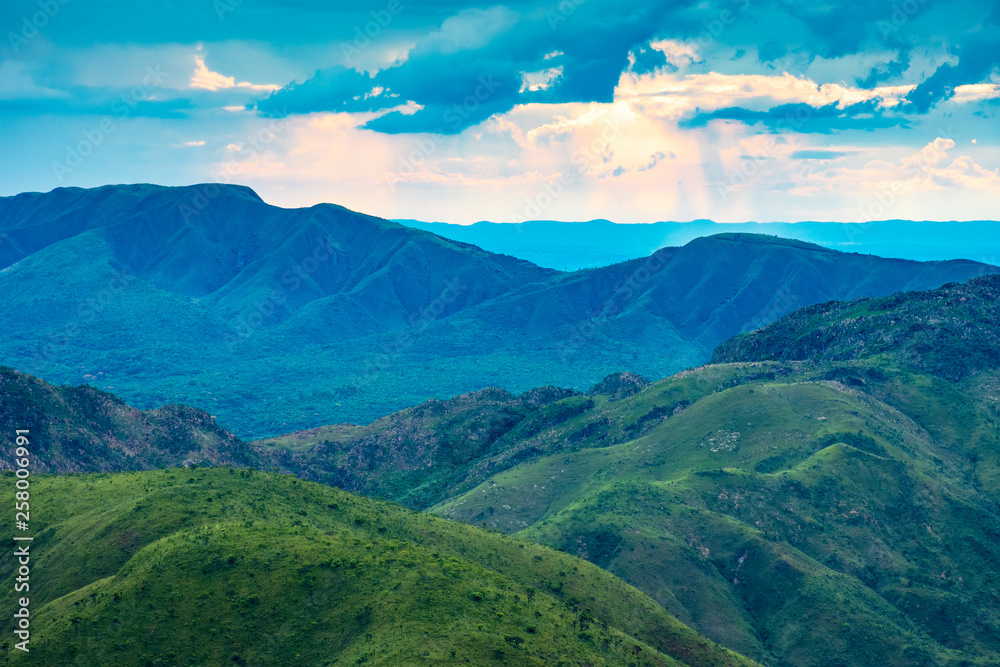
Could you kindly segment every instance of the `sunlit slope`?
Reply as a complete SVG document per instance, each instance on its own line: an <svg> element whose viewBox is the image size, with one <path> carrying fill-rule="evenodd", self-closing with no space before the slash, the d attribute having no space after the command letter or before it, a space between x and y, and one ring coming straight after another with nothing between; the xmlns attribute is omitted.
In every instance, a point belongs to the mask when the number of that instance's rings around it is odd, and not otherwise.
<svg viewBox="0 0 1000 667"><path fill-rule="evenodd" d="M739 364L707 367L653 385L606 408L613 423L628 424L658 408L670 414L640 437L623 443L562 452L500 472L473 489L434 508L441 515L522 535L593 561L645 591L702 632L735 649L772 664L822 665L832 656L850 666L883 661L895 665L989 663L1000 655L1000 602L994 592L1000 584L1000 513L993 498L976 484L976 463L948 437L957 415L941 419L937 434L875 395L896 398L899 385L907 388L900 407L909 412L940 403L933 379L897 371L875 371L863 361L838 365ZM951 389L972 396L996 377L980 373L977 385ZM991 418L973 408L962 428L976 430L976 421Z"/></svg>
<svg viewBox="0 0 1000 667"><path fill-rule="evenodd" d="M30 655L4 647L11 664L92 665L124 664L383 665L442 664L746 665L750 663L700 637L639 592L592 565L545 548L285 476L217 468L35 478L33 485L32 638ZM5 554L4 571L12 571L12 556Z"/></svg>

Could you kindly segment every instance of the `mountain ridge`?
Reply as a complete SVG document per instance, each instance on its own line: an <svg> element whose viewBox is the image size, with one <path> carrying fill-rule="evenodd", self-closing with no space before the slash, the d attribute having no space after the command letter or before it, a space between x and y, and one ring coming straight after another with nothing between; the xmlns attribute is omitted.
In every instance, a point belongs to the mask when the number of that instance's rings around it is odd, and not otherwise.
<svg viewBox="0 0 1000 667"><path fill-rule="evenodd" d="M912 262L838 253L801 242L758 236L708 237L620 264L566 274L332 205L289 210L263 204L251 190L207 185L175 188L144 185L93 190L74 189L0 200L0 296L7 307L23 315L10 322L0 342L0 357L6 364L57 383L78 384L99 373L115 391L142 409L169 403L204 405L249 440L338 421L366 422L411 405L497 385L518 393L548 383L581 391L624 367L653 378L706 362L715 346L734 334L764 325L800 306L823 301L927 288L1000 269L970 262Z"/></svg>

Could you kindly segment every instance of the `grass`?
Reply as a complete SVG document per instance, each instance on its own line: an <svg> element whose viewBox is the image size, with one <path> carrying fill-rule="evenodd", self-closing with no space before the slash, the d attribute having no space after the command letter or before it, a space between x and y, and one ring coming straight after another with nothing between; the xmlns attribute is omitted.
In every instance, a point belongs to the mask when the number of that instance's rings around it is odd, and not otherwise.
<svg viewBox="0 0 1000 667"><path fill-rule="evenodd" d="M656 383L625 401L598 401L579 421L608 420L620 435L597 438L591 447L542 456L491 475L475 487L432 508L441 515L522 536L590 560L648 593L668 610L717 641L768 664L783 665L853 665L989 665L1000 659L1000 519L993 471L981 464L995 451L996 373L981 373L960 384L867 360L838 363L757 363L708 366ZM646 413L687 401L635 439L609 445ZM559 428L551 437L562 438L579 423Z"/></svg>
<svg viewBox="0 0 1000 667"><path fill-rule="evenodd" d="M333 664L716 665L751 664L691 631L640 592L585 561L529 543L281 475L224 468L40 477L34 478L32 516L38 533L32 548L32 653L13 652L10 640L2 646L9 664L256 664ZM4 572L12 572L12 556L2 556Z"/></svg>

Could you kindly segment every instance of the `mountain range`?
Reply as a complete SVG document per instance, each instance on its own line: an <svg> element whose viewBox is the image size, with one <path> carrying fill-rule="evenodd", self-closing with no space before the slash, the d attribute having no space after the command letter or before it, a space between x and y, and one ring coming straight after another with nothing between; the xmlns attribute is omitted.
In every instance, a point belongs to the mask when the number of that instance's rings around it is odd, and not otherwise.
<svg viewBox="0 0 1000 667"><path fill-rule="evenodd" d="M950 221L879 220L864 222L760 222L722 223L705 220L627 224L601 220L571 222L531 220L515 224L482 221L469 225L400 219L399 224L432 232L446 238L473 244L489 251L516 256L542 266L568 271L605 266L649 255L664 247L683 245L697 238L722 233L756 233L809 242L839 251L924 261L958 259L973 259L994 265L1000 263L1000 221Z"/></svg>
<svg viewBox="0 0 1000 667"><path fill-rule="evenodd" d="M518 395L497 388L422 404L364 425L333 425L250 443L219 430L206 412L176 407L142 413L93 388L57 388L12 370L3 372L4 393L20 398L16 410L0 414L8 431L24 413L52 444L39 455L49 470L80 471L224 463L278 469L516 537L517 541L443 522L337 491L286 477L222 469L42 478L43 517L75 517L45 530L44 552L60 562L88 563L114 546L104 564L62 574L39 618L55 630L85 623L98 651L142 651L123 642L134 636L166 637L178 617L187 628L198 613L178 606L185 590L206 590L208 624L236 638L225 652L264 655L238 610L254 587L246 582L268 552L252 528L290 519L302 583L338 580L306 544L332 534L349 541L322 545L357 563L363 584L387 615L433 575L434 559L450 553L479 592L476 563L506 577L481 596L519 628L531 621L508 595L528 585L569 608L549 620L552 642L586 661L593 631L583 646L557 628L559 622L620 629L622 638L693 664L692 645L711 660L732 660L679 627L666 630L671 615L711 640L768 666L993 665L1000 659L1000 358L995 354L1000 276L990 275L933 290L813 305L721 344L711 363L652 382L634 373L614 373L584 392L544 386ZM586 570L589 593L573 592L517 554L537 543L590 562L649 596ZM638 609L666 609L659 644L612 608L608 590ZM496 648L544 651L504 622L474 637L447 630L476 651L491 637L522 637ZM395 575L386 549L415 553L414 539L439 556L411 556L423 579ZM145 574L173 560L203 564L171 575L185 584L170 592ZM460 588L437 585L431 601L476 615ZM118 596L129 610L145 604L162 615L146 624L146 611L116 626ZM386 645L379 659L409 646L426 629L414 626ZM131 460L77 451L106 441L136 454ZM71 630L60 630L51 656L78 650ZM223 586L206 562L235 569L237 585ZM371 650L354 634L344 640L352 657ZM386 616L372 612L372 638L388 631ZM370 557L352 550L350 539L373 542ZM387 565L391 570L377 582L363 578ZM268 583L258 599L276 606ZM547 564L551 551L524 551ZM279 573L287 566L281 557L268 556ZM280 638L268 645L275 656L284 648ZM560 572L585 571L565 560ZM322 614L344 614L324 601ZM398 596L380 587L399 581ZM235 543L252 546L236 555Z"/></svg>
<svg viewBox="0 0 1000 667"><path fill-rule="evenodd" d="M975 261L920 262L842 253L804 242L750 234L718 234L610 266L564 273L332 205L289 210L268 205L247 187L209 185L174 188L146 185L67 188L0 199L0 298L12 314L0 339L0 358L16 369L59 383L88 384L114 392L143 410L174 403L201 405L241 437L258 438L335 422L362 423L427 400L495 386L519 393L547 383L583 392L609 374L626 368L651 378L707 362L714 347L731 336L764 325L799 307L834 299L849 299L931 288L1000 270Z"/></svg>

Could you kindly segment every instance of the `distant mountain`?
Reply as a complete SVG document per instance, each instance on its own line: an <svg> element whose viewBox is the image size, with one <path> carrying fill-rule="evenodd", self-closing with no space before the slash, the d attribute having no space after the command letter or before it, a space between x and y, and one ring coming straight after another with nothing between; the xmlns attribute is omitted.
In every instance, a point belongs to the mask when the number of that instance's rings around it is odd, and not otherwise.
<svg viewBox="0 0 1000 667"><path fill-rule="evenodd" d="M799 307L827 300L886 295L902 290L925 289L998 271L996 267L969 261L921 263L834 252L811 244L758 235L722 234L611 266L565 274L331 205L289 210L266 205L247 187L210 185L175 188L132 184L87 190L67 188L0 199L0 298L10 314L0 338L0 360L20 370L58 383L89 384L114 391L142 409L168 404L201 405L241 436L257 438L328 423L363 422L425 401L494 386L518 393L546 383L583 391L608 374L627 368L650 378L706 362L713 348L731 335L766 324Z"/></svg>
<svg viewBox="0 0 1000 667"><path fill-rule="evenodd" d="M602 220L580 222L532 221L517 224L485 222L466 225L410 220L396 220L407 226L432 232L443 237L476 245L487 250L526 259L538 265L567 271L604 266L649 255L661 248L686 244L696 238L721 233L758 233L811 242L834 250L924 261L958 259L971 259L995 265L1000 263L1000 221L943 222L890 220L859 223L802 222L794 223L718 223L706 220L641 224L623 224Z"/></svg>

